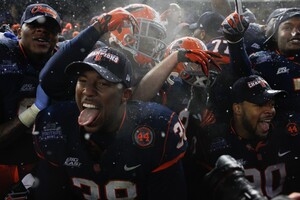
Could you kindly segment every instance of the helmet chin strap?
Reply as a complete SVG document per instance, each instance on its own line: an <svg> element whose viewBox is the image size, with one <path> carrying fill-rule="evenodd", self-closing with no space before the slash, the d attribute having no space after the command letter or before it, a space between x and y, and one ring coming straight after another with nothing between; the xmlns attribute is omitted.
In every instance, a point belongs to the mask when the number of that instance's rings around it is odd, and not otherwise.
<svg viewBox="0 0 300 200"><path fill-rule="evenodd" d="M186 129L188 125L190 114L190 106L191 102L194 97L194 86L191 86L190 89L190 93L191 95L186 108L179 113L179 118L184 126L185 128Z"/></svg>

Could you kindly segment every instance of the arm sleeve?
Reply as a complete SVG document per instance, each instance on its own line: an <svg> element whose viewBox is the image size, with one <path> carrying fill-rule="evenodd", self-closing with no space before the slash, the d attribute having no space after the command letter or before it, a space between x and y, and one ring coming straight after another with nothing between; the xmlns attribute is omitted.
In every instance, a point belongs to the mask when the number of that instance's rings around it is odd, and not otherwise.
<svg viewBox="0 0 300 200"><path fill-rule="evenodd" d="M186 183L184 173L182 162L182 159L185 153L187 147L187 143L186 139L184 126L182 124L179 120L177 114L173 113L175 115L172 115L170 121L169 121L165 139L162 145L163 149L160 160L159 166L153 169L148 183L148 199L164 199L183 200L187 199Z"/></svg>
<svg viewBox="0 0 300 200"><path fill-rule="evenodd" d="M165 132L165 136L163 140L157 140L156 144L154 145L161 146L161 148L158 148L158 151L153 150L152 153L158 155L156 165L154 165L152 169L152 173L156 173L167 169L176 163L180 162L184 155L186 151L187 147L187 139L185 133L185 129L183 125L178 118L178 115L173 112L168 122L161 120L162 122L157 122L158 127L165 127L165 130L162 129L161 131ZM167 126L168 127L162 123L164 122Z"/></svg>
<svg viewBox="0 0 300 200"><path fill-rule="evenodd" d="M236 73L237 74L241 76L248 76L253 74L252 70L251 63L245 49L244 40L242 40L239 42L234 44L230 43L228 43L230 59L230 64L233 69Z"/></svg>
<svg viewBox="0 0 300 200"><path fill-rule="evenodd" d="M59 49L47 63L40 73L40 78L42 87L47 95L56 100L62 100L69 99L73 97L74 91L74 80L72 80L64 74L65 67L74 61L80 61L84 59L93 48L95 44L98 40L101 34L92 26L83 31L76 37L68 42Z"/></svg>

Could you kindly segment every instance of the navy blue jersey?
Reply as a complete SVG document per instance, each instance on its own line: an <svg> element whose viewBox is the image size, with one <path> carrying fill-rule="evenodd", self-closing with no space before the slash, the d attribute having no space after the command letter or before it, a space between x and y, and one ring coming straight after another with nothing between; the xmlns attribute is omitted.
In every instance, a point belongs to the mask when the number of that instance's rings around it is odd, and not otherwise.
<svg viewBox="0 0 300 200"><path fill-rule="evenodd" d="M248 55L252 55L251 54L262 50L263 46L263 42L264 42L266 38L264 34L264 33L259 25L255 23L250 23L248 28L245 32L244 35L244 39L245 49ZM215 61L221 66L225 65L229 65L230 61L229 49L227 40L223 36L212 39L209 43L206 44L208 50L219 53L224 57L220 58L215 58Z"/></svg>
<svg viewBox="0 0 300 200"><path fill-rule="evenodd" d="M269 198L282 194L288 194L295 191L299 191L300 187L299 171L300 163L298 158L300 153L299 148L299 143L296 139L285 133L281 130L277 129L270 133L268 137L265 141L261 141L257 143L254 141L241 139L228 124L215 124L207 129L207 137L205 141L203 141L203 134L199 145L201 145L201 152L198 152L197 156L199 163L206 159L207 162L202 163L202 167L207 166L206 170L209 171L209 167L213 167L217 159L222 155L230 155L243 165L245 170L245 174L249 181L260 191ZM203 154L203 148L207 149Z"/></svg>
<svg viewBox="0 0 300 200"><path fill-rule="evenodd" d="M223 36L212 39L207 45L208 50L221 54L223 56L220 58L214 58L214 61L222 68L221 72L217 75L214 83L209 89L209 109L213 111L217 120L220 121L228 121L230 115L231 105L231 101L230 96L231 88L233 84L240 76L240 70L232 66L231 65L231 61L232 57L229 53L231 46Z"/></svg>
<svg viewBox="0 0 300 200"><path fill-rule="evenodd" d="M64 102L51 106L40 112L36 120L35 129L35 145L39 155L55 165L65 169L72 183L75 193L85 199L185 199L185 183L180 159L184 156L187 145L185 138L185 131L176 114L167 108L155 103L145 103L132 101L128 102L122 125L116 133L96 133L92 134L86 133L79 127L77 120L79 113L77 106L74 102ZM83 138L89 137L89 141Z"/></svg>
<svg viewBox="0 0 300 200"><path fill-rule="evenodd" d="M227 65L228 66L230 62L229 53L228 43L226 39L223 36L212 39L209 43L206 44L208 50L221 54L223 56L220 58L214 58L215 62L222 68Z"/></svg>
<svg viewBox="0 0 300 200"><path fill-rule="evenodd" d="M288 97L282 101L278 101L278 111L288 112L293 111L299 113L300 111L300 66L299 62L295 62L295 61L287 58L275 52L262 51L254 54L250 56L250 60L255 70L259 72L261 75L269 84L273 89L277 89L284 90L288 92Z"/></svg>
<svg viewBox="0 0 300 200"><path fill-rule="evenodd" d="M266 39L265 33L261 25L260 25L256 23L250 23L248 28L247 29L244 34L244 41L247 54L250 55L253 53L260 51L264 48L263 45L263 44Z"/></svg>
<svg viewBox="0 0 300 200"><path fill-rule="evenodd" d="M31 64L23 53L18 41L7 38L0 40L0 117L0 122L1 124L9 121L13 119L33 104L35 99L36 88L38 84L38 76L39 72L38 67ZM35 155L32 143L31 131L29 128L28 131L21 135L14 143L14 148L8 147L2 147L5 145L1 145L0 150L0 164L9 164L30 163L35 159Z"/></svg>

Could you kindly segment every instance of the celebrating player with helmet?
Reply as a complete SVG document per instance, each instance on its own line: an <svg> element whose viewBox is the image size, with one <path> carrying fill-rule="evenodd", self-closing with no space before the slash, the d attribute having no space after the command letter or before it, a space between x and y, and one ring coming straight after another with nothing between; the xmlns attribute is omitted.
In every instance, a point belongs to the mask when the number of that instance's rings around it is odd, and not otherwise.
<svg viewBox="0 0 300 200"><path fill-rule="evenodd" d="M166 44L162 41L166 36L166 29L161 22L159 14L155 9L145 4L131 4L123 8L127 11L133 15L136 19L138 23L139 27L139 32L134 34L128 30L128 26L124 26L111 32L110 41L111 46L119 49L126 54L131 61L133 65L134 81L135 86L143 76L157 63L163 58L163 54L166 47Z"/></svg>
<svg viewBox="0 0 300 200"><path fill-rule="evenodd" d="M126 26L111 32L111 40L118 44L121 48L126 50L133 54L133 58L138 64L142 64L149 63L155 61L157 62L160 61L162 56L163 56L162 52L165 48L165 43L161 40L166 37L166 31L165 27L161 23L159 13L149 6L144 4L131 4L123 8L132 14L136 19L139 25L139 32L134 34L131 33Z"/></svg>

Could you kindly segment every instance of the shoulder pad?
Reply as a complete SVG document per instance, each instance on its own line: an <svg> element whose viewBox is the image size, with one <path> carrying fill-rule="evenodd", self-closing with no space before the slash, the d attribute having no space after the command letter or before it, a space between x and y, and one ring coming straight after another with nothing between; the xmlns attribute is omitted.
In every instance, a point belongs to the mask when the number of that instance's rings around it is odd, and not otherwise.
<svg viewBox="0 0 300 200"><path fill-rule="evenodd" d="M16 37L16 36L11 33L0 33L0 45L7 46L5 47L10 48L15 47L18 42L17 38Z"/></svg>

